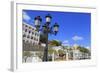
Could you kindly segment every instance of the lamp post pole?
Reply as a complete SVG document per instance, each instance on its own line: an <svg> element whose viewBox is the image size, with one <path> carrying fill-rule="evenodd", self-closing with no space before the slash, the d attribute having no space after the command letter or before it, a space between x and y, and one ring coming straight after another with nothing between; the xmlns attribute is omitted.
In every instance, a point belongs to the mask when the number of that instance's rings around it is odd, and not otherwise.
<svg viewBox="0 0 100 73"><path fill-rule="evenodd" d="M48 61L48 31L45 33L45 36L46 36L46 43L45 42L46 45L44 50L43 61ZM48 29L47 29L48 30Z"/></svg>
<svg viewBox="0 0 100 73"><path fill-rule="evenodd" d="M59 25L56 23L52 26L54 27L51 27L49 26L52 18L50 15L51 14L49 14L45 16L46 20L46 22L44 25L43 24L41 28L40 27L40 23L41 25L42 20L40 16L38 16L34 18L35 22L35 26L37 30L38 31L39 31L43 32L46 38L46 42L45 43L46 45L44 49L43 61L48 61L48 34L50 33L51 34L55 34L56 35L57 34ZM39 30L39 29L43 29L41 30L43 31ZM52 30L52 28L53 28L53 29Z"/></svg>

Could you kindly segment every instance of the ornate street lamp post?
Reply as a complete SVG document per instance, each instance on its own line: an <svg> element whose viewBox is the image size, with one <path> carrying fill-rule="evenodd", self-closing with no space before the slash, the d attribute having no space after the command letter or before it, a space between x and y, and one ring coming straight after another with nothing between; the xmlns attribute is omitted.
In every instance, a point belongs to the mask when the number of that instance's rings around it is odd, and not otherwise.
<svg viewBox="0 0 100 73"><path fill-rule="evenodd" d="M42 27L41 27L42 18L40 16L38 16L34 18L34 21L35 21L35 27L36 27L37 31L40 31L43 32L46 37L46 43L45 44L46 44L45 49L44 49L43 61L48 61L48 34L55 34L56 35L58 31L59 25L56 23L52 27L50 27L51 19L53 18L50 16L50 14L47 14L45 17L46 18L46 21L44 25L42 25ZM42 29L42 31L40 29ZM40 27L41 27L41 28Z"/></svg>

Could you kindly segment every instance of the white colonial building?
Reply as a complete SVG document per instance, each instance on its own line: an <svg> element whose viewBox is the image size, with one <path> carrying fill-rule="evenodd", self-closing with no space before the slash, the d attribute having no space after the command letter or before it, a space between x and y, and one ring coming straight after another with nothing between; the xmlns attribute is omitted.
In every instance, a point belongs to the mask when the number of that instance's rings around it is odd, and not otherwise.
<svg viewBox="0 0 100 73"><path fill-rule="evenodd" d="M77 60L86 59L90 59L90 57L89 53L85 53L81 52L78 48L80 46L76 45L75 45L71 48L73 48L73 60Z"/></svg>
<svg viewBox="0 0 100 73"><path fill-rule="evenodd" d="M24 23L23 24L22 28L23 30L23 41L28 43L32 43L33 44L38 45L40 36L40 34L37 30L36 32L36 28L28 24Z"/></svg>

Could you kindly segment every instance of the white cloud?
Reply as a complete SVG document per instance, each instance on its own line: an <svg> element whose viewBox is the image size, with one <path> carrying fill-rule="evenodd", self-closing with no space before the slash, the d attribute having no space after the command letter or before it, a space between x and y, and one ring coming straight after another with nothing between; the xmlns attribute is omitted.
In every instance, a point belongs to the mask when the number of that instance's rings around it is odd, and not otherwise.
<svg viewBox="0 0 100 73"><path fill-rule="evenodd" d="M83 40L83 37L79 36L75 35L77 36L72 37L72 38L74 41Z"/></svg>
<svg viewBox="0 0 100 73"><path fill-rule="evenodd" d="M62 45L65 46L69 46L69 42L70 41L66 40L62 42Z"/></svg>
<svg viewBox="0 0 100 73"><path fill-rule="evenodd" d="M90 49L90 46L86 46L85 48Z"/></svg>
<svg viewBox="0 0 100 73"><path fill-rule="evenodd" d="M27 21L29 21L31 18L29 16L26 12L23 12L23 19Z"/></svg>
<svg viewBox="0 0 100 73"><path fill-rule="evenodd" d="M79 46L79 45L75 43L75 44L72 45L74 46Z"/></svg>
<svg viewBox="0 0 100 73"><path fill-rule="evenodd" d="M66 43L68 44L61 44L64 46L70 46L70 44Z"/></svg>
<svg viewBox="0 0 100 73"><path fill-rule="evenodd" d="M67 40L63 41L63 43L70 43L68 42L70 41Z"/></svg>

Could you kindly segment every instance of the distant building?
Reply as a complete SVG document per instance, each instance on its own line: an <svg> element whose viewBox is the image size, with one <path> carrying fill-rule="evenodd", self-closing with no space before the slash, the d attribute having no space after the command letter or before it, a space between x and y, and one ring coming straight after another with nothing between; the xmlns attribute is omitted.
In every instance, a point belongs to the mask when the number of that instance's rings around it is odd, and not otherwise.
<svg viewBox="0 0 100 73"><path fill-rule="evenodd" d="M36 32L36 28L28 24L24 23L23 24L22 28L23 30L23 40L26 44L27 43L38 45L39 44L40 34L37 30Z"/></svg>
<svg viewBox="0 0 100 73"><path fill-rule="evenodd" d="M73 48L73 60L77 60L84 59L89 59L90 57L89 53L84 53L80 51L81 50L77 48L80 46L77 45L75 45L71 48Z"/></svg>

